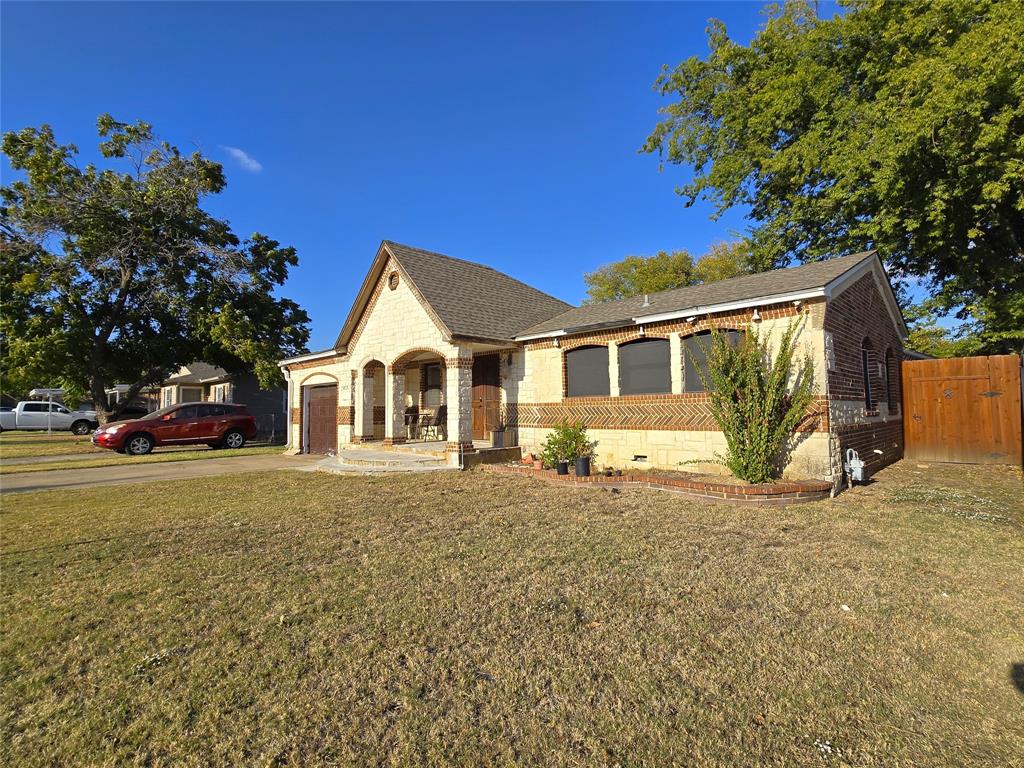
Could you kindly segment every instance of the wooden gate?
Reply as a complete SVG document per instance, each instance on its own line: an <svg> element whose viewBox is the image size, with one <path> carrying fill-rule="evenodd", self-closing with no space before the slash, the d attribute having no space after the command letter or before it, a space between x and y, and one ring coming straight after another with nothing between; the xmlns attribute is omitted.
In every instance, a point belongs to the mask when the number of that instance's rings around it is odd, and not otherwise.
<svg viewBox="0 0 1024 768"><path fill-rule="evenodd" d="M337 385L312 387L308 389L308 437L309 441L308 452L314 454L324 454L336 452L337 446Z"/></svg>
<svg viewBox="0 0 1024 768"><path fill-rule="evenodd" d="M905 458L913 460L943 462L1008 464L1021 465L1023 457L1021 419L1021 359L1016 355L940 359L902 362L904 409Z"/></svg>

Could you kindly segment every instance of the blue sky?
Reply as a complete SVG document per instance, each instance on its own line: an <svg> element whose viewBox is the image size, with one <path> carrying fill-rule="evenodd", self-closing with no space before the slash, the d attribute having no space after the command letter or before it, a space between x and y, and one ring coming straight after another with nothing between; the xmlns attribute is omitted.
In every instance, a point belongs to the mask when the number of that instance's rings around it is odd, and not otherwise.
<svg viewBox="0 0 1024 768"><path fill-rule="evenodd" d="M95 118L105 111L124 121L149 120L161 136L184 149L195 146L225 164L229 185L208 207L244 236L258 230L298 249L300 263L282 292L302 303L312 318L311 350L331 345L381 239L390 239L489 264L574 304L584 296L583 273L628 254L686 247L695 255L744 228L739 212L712 223L707 205L685 209L672 189L685 179L685 169L671 167L659 174L657 158L637 153L665 101L651 89L661 67L707 51L705 28L709 17L721 18L735 37L747 41L761 22L761 3L556 4L8 3L2 5L2 87L0 125L4 131L49 122L60 141L76 143L87 160L96 149Z"/></svg>

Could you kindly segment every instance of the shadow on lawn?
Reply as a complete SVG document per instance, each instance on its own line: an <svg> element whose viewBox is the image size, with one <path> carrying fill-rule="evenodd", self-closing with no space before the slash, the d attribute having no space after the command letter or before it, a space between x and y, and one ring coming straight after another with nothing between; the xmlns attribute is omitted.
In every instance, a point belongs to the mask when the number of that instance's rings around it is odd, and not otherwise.
<svg viewBox="0 0 1024 768"><path fill-rule="evenodd" d="M1024 695L1024 663L1016 663L1011 665L1010 674L1010 678L1013 685L1017 688L1018 692Z"/></svg>

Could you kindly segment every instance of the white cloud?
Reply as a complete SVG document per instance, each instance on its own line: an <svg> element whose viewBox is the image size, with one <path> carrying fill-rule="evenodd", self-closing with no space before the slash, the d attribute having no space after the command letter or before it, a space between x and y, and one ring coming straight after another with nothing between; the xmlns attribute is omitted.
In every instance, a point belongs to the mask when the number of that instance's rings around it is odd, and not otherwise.
<svg viewBox="0 0 1024 768"><path fill-rule="evenodd" d="M263 168L262 164L242 149L230 146L222 145L222 148L230 154L233 159L237 161L241 168L254 173L260 173Z"/></svg>

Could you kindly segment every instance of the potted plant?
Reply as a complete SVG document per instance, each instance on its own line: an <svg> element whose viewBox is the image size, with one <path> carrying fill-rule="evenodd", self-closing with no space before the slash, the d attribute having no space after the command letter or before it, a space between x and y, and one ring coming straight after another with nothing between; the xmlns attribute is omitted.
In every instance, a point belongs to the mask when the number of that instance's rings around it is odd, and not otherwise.
<svg viewBox="0 0 1024 768"><path fill-rule="evenodd" d="M567 475L569 462L576 462L577 475L582 476L590 476L590 458L593 453L593 449L596 444L588 439L585 427L580 423L575 425L561 424L557 425L553 431L549 433L542 446L541 455L546 465L555 467L558 474Z"/></svg>
<svg viewBox="0 0 1024 768"><path fill-rule="evenodd" d="M575 472L577 476L588 477L591 473L591 462L596 442L589 440L585 428L581 423L574 427L569 436L570 448L568 452L575 464Z"/></svg>

